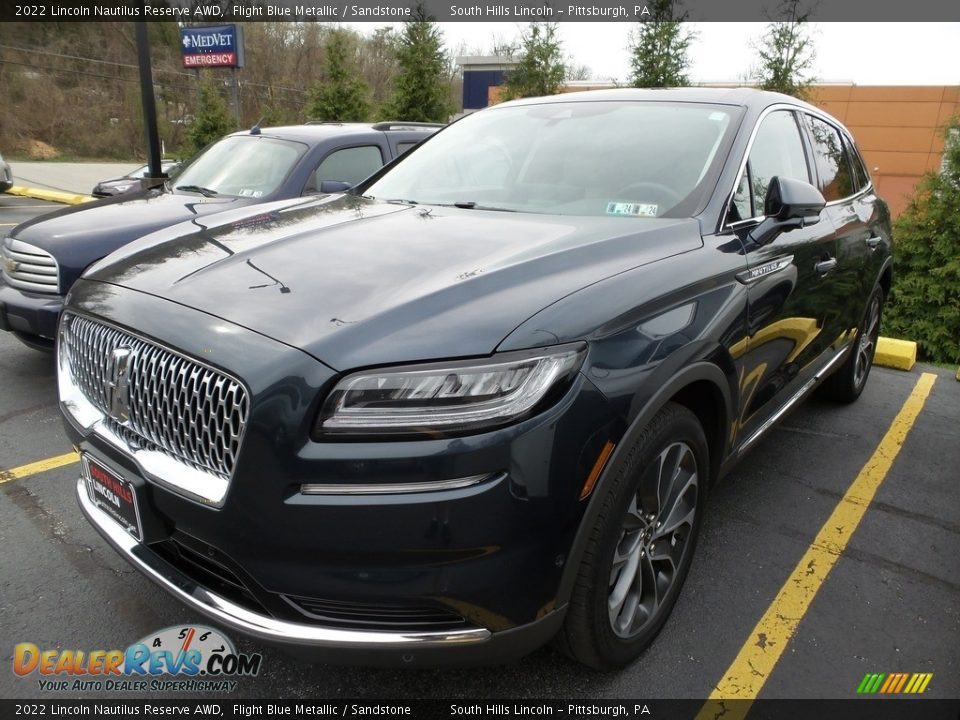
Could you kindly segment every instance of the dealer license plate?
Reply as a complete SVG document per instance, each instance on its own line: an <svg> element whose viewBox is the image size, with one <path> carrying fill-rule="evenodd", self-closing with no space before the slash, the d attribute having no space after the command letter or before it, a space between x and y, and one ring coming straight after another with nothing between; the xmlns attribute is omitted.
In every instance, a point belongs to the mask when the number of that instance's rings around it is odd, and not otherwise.
<svg viewBox="0 0 960 720"><path fill-rule="evenodd" d="M102 510L109 515L133 536L138 540L142 539L135 489L132 483L126 480L85 453L82 457L82 464L91 500Z"/></svg>

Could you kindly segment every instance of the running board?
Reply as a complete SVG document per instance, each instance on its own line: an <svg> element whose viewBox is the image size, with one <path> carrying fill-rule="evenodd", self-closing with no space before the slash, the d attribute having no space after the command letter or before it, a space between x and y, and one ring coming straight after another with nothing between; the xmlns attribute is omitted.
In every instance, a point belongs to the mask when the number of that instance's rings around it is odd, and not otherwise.
<svg viewBox="0 0 960 720"><path fill-rule="evenodd" d="M775 424L792 408L804 398L829 372L835 365L845 358L854 344L850 343L841 350L822 368L773 414L742 443L737 452L737 456L741 455Z"/></svg>

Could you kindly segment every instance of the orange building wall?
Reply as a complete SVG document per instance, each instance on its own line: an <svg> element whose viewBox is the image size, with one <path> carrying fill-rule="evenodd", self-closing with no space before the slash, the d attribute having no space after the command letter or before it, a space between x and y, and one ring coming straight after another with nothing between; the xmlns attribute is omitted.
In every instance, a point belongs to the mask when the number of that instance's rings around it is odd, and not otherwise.
<svg viewBox="0 0 960 720"><path fill-rule="evenodd" d="M853 135L864 157L879 194L887 200L894 218L905 208L916 184L927 171L939 169L944 145L943 129L952 116L960 116L960 86L879 86L822 85L813 87L812 102L844 123Z"/></svg>

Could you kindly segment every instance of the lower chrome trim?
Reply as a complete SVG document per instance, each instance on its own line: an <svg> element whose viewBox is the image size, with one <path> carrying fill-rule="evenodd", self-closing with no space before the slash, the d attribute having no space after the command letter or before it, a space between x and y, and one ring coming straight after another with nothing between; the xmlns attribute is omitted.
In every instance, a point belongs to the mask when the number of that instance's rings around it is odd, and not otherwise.
<svg viewBox="0 0 960 720"><path fill-rule="evenodd" d="M808 381L772 415L745 440L738 450L738 455L743 453L757 440L779 420L795 405L803 399L835 365L845 358L852 347L852 343L839 350L815 376Z"/></svg>
<svg viewBox="0 0 960 720"><path fill-rule="evenodd" d="M500 475L495 473L446 480L406 483L358 484L301 484L301 493L305 495L365 495L421 493L445 491L470 487Z"/></svg>
<svg viewBox="0 0 960 720"><path fill-rule="evenodd" d="M473 628L428 632L402 632L366 631L316 626L284 621L250 611L200 586L170 566L127 533L120 525L92 503L87 493L85 481L81 478L77 481L76 494L82 512L113 548L118 552L136 569L190 608L232 629L269 641L316 647L368 649L421 649L483 643L491 637L490 631L484 628Z"/></svg>

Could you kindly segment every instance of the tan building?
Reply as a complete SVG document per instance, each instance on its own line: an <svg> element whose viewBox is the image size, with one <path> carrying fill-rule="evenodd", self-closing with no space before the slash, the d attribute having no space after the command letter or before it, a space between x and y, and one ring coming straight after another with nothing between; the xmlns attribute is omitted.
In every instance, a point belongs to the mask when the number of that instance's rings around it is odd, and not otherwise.
<svg viewBox="0 0 960 720"><path fill-rule="evenodd" d="M926 172L939 169L944 145L944 129L952 117L960 117L960 86L859 86L852 84L825 84L813 86L812 102L844 123L852 133L867 163L879 195L888 201L893 217L899 215L906 206L916 184ZM613 87L608 83L583 81L570 84L564 91L592 90ZM493 105L500 100L501 87L489 87L488 102Z"/></svg>
<svg viewBox="0 0 960 720"><path fill-rule="evenodd" d="M944 129L952 117L960 115L960 86L885 86L819 85L814 88L812 102L845 124L853 135L864 156L879 194L887 200L894 218L905 208L917 182L926 172L940 169L944 142Z"/></svg>

